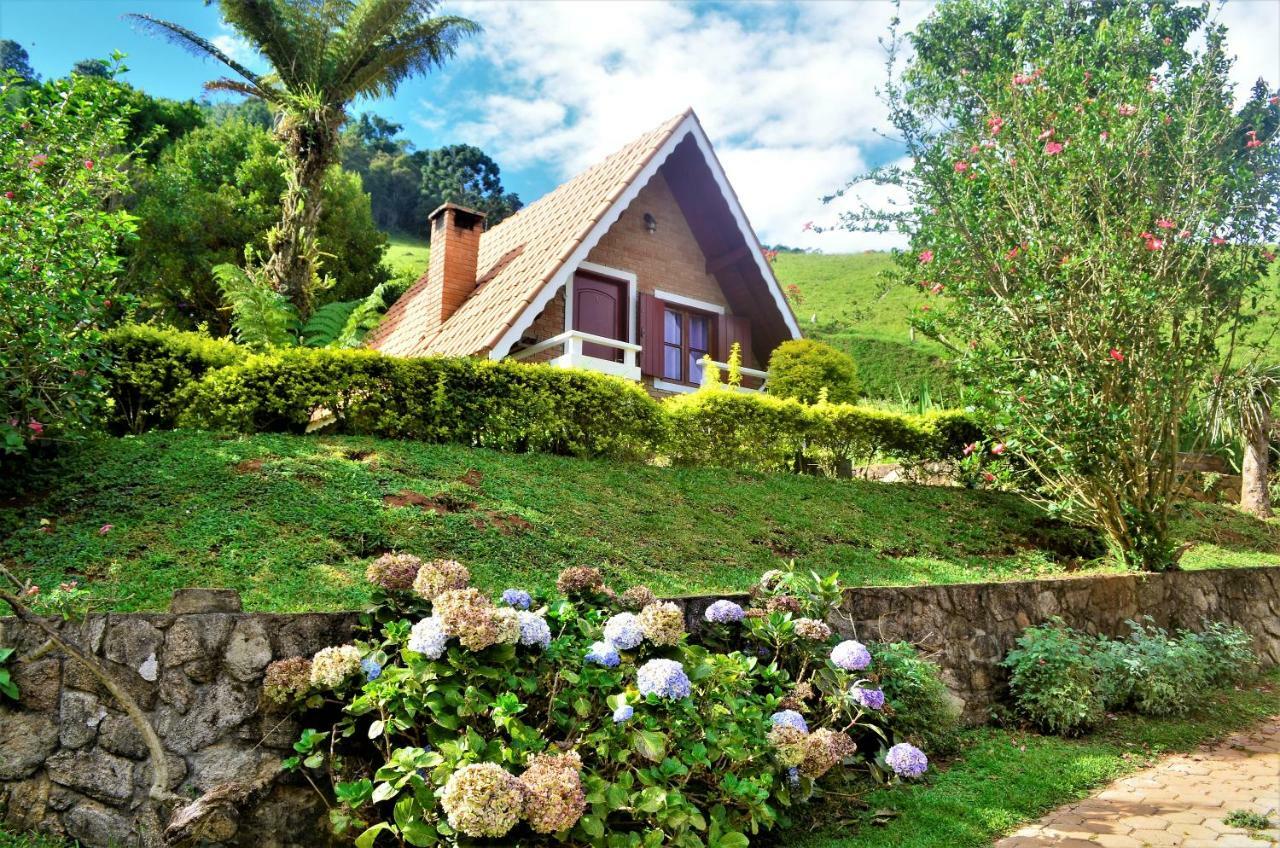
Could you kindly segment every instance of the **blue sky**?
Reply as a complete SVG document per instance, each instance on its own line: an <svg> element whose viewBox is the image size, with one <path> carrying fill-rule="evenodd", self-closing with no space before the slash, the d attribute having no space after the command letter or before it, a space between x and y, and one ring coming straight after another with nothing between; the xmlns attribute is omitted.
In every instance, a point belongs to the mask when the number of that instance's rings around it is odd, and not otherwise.
<svg viewBox="0 0 1280 848"><path fill-rule="evenodd" d="M894 239L882 235L803 232L805 221L830 222L837 211L817 199L866 168L898 155L875 132L888 124L874 91L883 76L883 53L876 39L884 33L894 8L882 0L852 0L683 3L676 0L453 0L444 9L478 20L485 28L445 69L409 82L391 99L358 104L404 125L406 134L418 148L465 142L481 146L502 165L505 184L528 202L664 119L690 106L696 109L761 239L837 251L890 246ZM79 59L106 56L115 48L128 54L129 81L155 95L199 99L203 82L220 74L217 63L201 60L164 41L136 30L122 15L140 11L173 20L213 39L243 62L263 67L220 21L217 7L198 0L0 0L0 36L23 43L42 76L62 75ZM1280 0L1229 0L1217 14L1228 25L1238 61L1235 77L1241 85L1262 76L1280 84ZM930 11L929 0L904 0L903 17L908 27ZM874 203L884 199L869 191L862 198Z"/></svg>

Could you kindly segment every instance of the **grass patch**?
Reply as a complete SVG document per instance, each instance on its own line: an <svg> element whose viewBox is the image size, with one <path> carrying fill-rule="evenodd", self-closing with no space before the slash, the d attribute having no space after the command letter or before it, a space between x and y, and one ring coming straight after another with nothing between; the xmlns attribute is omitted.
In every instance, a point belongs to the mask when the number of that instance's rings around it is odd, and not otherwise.
<svg viewBox="0 0 1280 848"><path fill-rule="evenodd" d="M416 236L400 233L388 234L389 245L382 262L390 269L393 277L403 274L411 274L416 277L426 272L430 247L425 240Z"/></svg>
<svg viewBox="0 0 1280 848"><path fill-rule="evenodd" d="M9 833L0 826L0 848L74 848L78 844L60 838L35 834L29 834Z"/></svg>
<svg viewBox="0 0 1280 848"><path fill-rule="evenodd" d="M892 585L1020 579L1059 574L1078 568L1102 569L1072 557L1093 543L1092 535L1049 521L1025 500L1004 493L695 468L679 469L358 437L230 436L176 430L89 443L50 472L36 497L0 505L0 560L48 588L74 576L117 610L163 609L175 587L200 586L236 587L250 609L286 611L356 608L368 599L362 573L369 559L389 550L456 558L470 565L478 586L495 591L513 585L550 589L559 570L570 564L599 565L618 586L644 583L663 594L741 590L751 587L761 572L790 560L825 573L838 570L848 585ZM1280 564L1280 520L1265 523L1225 508L1197 505L1181 527L1187 538L1211 539L1239 565ZM1206 555L1196 565L1223 564Z"/></svg>
<svg viewBox="0 0 1280 848"><path fill-rule="evenodd" d="M1162 719L1123 715L1095 735L1071 740L1012 730L983 728L965 732L964 751L919 786L871 790L862 799L867 809L841 822L838 835L833 829L801 836L799 831L789 832L786 845L801 848L978 848L1063 804L1080 799L1114 779L1152 764L1161 755L1187 751L1280 712L1280 674L1273 672L1251 686L1211 693L1190 717ZM892 811L883 827L872 824L875 812ZM836 813L820 806L817 815Z"/></svg>

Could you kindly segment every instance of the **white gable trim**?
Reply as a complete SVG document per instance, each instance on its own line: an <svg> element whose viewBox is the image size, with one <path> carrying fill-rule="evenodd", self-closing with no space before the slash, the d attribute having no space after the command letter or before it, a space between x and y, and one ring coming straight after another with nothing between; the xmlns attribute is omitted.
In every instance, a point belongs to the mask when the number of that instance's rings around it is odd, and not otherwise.
<svg viewBox="0 0 1280 848"><path fill-rule="evenodd" d="M761 247L696 117L691 112L682 121L586 236L489 351L489 359L504 359L508 352L561 288L566 286L575 271L663 164L687 134L692 134L722 194L741 233L752 252L756 263L792 337L799 338L801 333L780 286L763 254Z"/></svg>

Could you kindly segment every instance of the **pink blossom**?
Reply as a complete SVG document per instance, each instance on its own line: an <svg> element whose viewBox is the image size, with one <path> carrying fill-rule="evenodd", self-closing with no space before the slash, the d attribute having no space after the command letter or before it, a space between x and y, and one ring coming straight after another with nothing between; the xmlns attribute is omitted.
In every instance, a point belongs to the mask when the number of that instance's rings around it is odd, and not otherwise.
<svg viewBox="0 0 1280 848"><path fill-rule="evenodd" d="M1036 139L1040 141L1046 140L1050 138L1054 135L1054 128L1048 128L1041 133Z"/></svg>
<svg viewBox="0 0 1280 848"><path fill-rule="evenodd" d="M918 257L921 264L930 264L934 259L934 253L930 248L925 250L921 251Z"/></svg>
<svg viewBox="0 0 1280 848"><path fill-rule="evenodd" d="M969 151L971 154L975 154L979 152L980 148L978 144L974 144L970 146Z"/></svg>
<svg viewBox="0 0 1280 848"><path fill-rule="evenodd" d="M935 283L930 289L931 293L935 295L941 294L945 287L940 283Z"/></svg>
<svg viewBox="0 0 1280 848"><path fill-rule="evenodd" d="M1122 362L1126 359L1124 355L1118 348L1113 348L1108 352L1111 359L1117 362Z"/></svg>
<svg viewBox="0 0 1280 848"><path fill-rule="evenodd" d="M969 162L962 161L958 161L954 163L954 170L958 173L962 173L968 170L970 166Z"/></svg>
<svg viewBox="0 0 1280 848"><path fill-rule="evenodd" d="M808 221L802 226L802 231L808 231L813 229L814 223L813 221Z"/></svg>
<svg viewBox="0 0 1280 848"><path fill-rule="evenodd" d="M968 456L972 455L975 451L977 447L976 442L972 442L964 446L963 451L963 456Z"/></svg>
<svg viewBox="0 0 1280 848"><path fill-rule="evenodd" d="M1191 233L1189 230L1184 229L1179 231L1178 237L1184 239L1190 237Z"/></svg>
<svg viewBox="0 0 1280 848"><path fill-rule="evenodd" d="M982 476L985 482L989 483L993 483L996 479L995 475L988 471L982 472Z"/></svg>
<svg viewBox="0 0 1280 848"><path fill-rule="evenodd" d="M1149 235L1146 240L1146 246L1148 250L1153 251L1162 250L1165 245L1164 240Z"/></svg>
<svg viewBox="0 0 1280 848"><path fill-rule="evenodd" d="M1276 254L1272 252L1268 251L1264 251L1262 255L1264 259L1268 262L1274 262L1276 259Z"/></svg>
<svg viewBox="0 0 1280 848"><path fill-rule="evenodd" d="M1213 236L1210 240L1211 244L1220 246L1227 244L1227 240L1219 236Z"/></svg>
<svg viewBox="0 0 1280 848"><path fill-rule="evenodd" d="M987 126L991 136L998 135L1005 123L1004 119L998 116L993 116L987 119Z"/></svg>
<svg viewBox="0 0 1280 848"><path fill-rule="evenodd" d="M92 170L94 166L94 161L90 159L86 159L88 160L84 160L84 167L88 170Z"/></svg>
<svg viewBox="0 0 1280 848"><path fill-rule="evenodd" d="M1163 229L1171 229L1175 227L1175 222L1169 218L1161 217L1156 222L1156 227Z"/></svg>
<svg viewBox="0 0 1280 848"><path fill-rule="evenodd" d="M29 160L29 166L32 168L39 168L43 166L47 163L48 158L46 154L38 154Z"/></svg>
<svg viewBox="0 0 1280 848"><path fill-rule="evenodd" d="M1109 133L1106 131L1104 131L1099 134L1099 141L1103 143L1107 142L1109 138Z"/></svg>
<svg viewBox="0 0 1280 848"><path fill-rule="evenodd" d="M1270 105L1276 105L1280 104L1280 96L1272 96L1268 101Z"/></svg>
<svg viewBox="0 0 1280 848"><path fill-rule="evenodd" d="M1006 451L1006 445L1003 443L998 443L991 448L991 453L996 456L1003 455Z"/></svg>
<svg viewBox="0 0 1280 848"><path fill-rule="evenodd" d="M33 431L36 438L40 437L44 433L45 425L37 420L32 419L28 424L28 428Z"/></svg>
<svg viewBox="0 0 1280 848"><path fill-rule="evenodd" d="M1262 146L1263 142L1257 139L1257 131L1252 130L1245 133L1249 138L1245 146L1247 148L1254 148Z"/></svg>
<svg viewBox="0 0 1280 848"><path fill-rule="evenodd" d="M4 193L4 197L11 200L15 198L14 192L11 191L7 191Z"/></svg>
<svg viewBox="0 0 1280 848"><path fill-rule="evenodd" d="M1056 155L1061 153L1064 148L1064 144L1054 141L1050 141L1045 144L1044 149L1045 155Z"/></svg>
<svg viewBox="0 0 1280 848"><path fill-rule="evenodd" d="M108 523L101 526L98 532L99 536L104 536L113 530L113 525Z"/></svg>
<svg viewBox="0 0 1280 848"><path fill-rule="evenodd" d="M1007 260L1012 260L1016 259L1019 254L1020 250L1020 246L1016 246L1005 253Z"/></svg>
<svg viewBox="0 0 1280 848"><path fill-rule="evenodd" d="M1127 104L1121 104L1117 109L1117 113L1122 116L1127 117L1135 115L1138 111L1138 107L1132 104L1125 103Z"/></svg>

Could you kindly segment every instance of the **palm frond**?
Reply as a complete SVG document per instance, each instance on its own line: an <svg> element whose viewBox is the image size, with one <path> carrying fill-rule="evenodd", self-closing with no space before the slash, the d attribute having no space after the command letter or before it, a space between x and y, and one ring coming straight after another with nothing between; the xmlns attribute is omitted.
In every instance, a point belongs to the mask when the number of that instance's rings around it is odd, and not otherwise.
<svg viewBox="0 0 1280 848"><path fill-rule="evenodd" d="M297 311L287 299L263 280L236 265L225 263L213 267L212 272L220 291L230 307L233 315L232 327L239 342L256 350L292 346L296 343L295 333L298 322Z"/></svg>
<svg viewBox="0 0 1280 848"><path fill-rule="evenodd" d="M444 16L429 19L392 37L376 52L368 56L365 62L356 68L334 93L339 97L350 99L362 95L375 97L393 95L401 81L439 66L455 54L462 38L482 31L478 23L458 16Z"/></svg>
<svg viewBox="0 0 1280 848"><path fill-rule="evenodd" d="M242 94L246 96L255 97L272 103L278 99L276 93L269 89L226 77L222 77L205 83L203 87L207 91L221 91Z"/></svg>
<svg viewBox="0 0 1280 848"><path fill-rule="evenodd" d="M271 0L222 0L220 6L225 21L236 31L250 42L271 64L282 85L290 90L308 82L307 71L310 58L300 37L302 30L297 19L306 17L307 4L299 3L292 4L275 2Z"/></svg>
<svg viewBox="0 0 1280 848"><path fill-rule="evenodd" d="M330 58L334 65L333 83L341 87L358 68L364 65L381 47L386 38L402 28L406 20L416 20L430 11L431 2L426 3L426 9L414 8L414 0L363 0L355 8L350 18L336 35L330 46ZM407 17L411 12L415 16L411 19Z"/></svg>
<svg viewBox="0 0 1280 848"><path fill-rule="evenodd" d="M178 24L141 13L132 13L125 16L134 21L143 29L158 35L198 56L210 56L221 62L254 85L261 87L262 83L259 76L243 65L233 59L211 42L188 29Z"/></svg>

